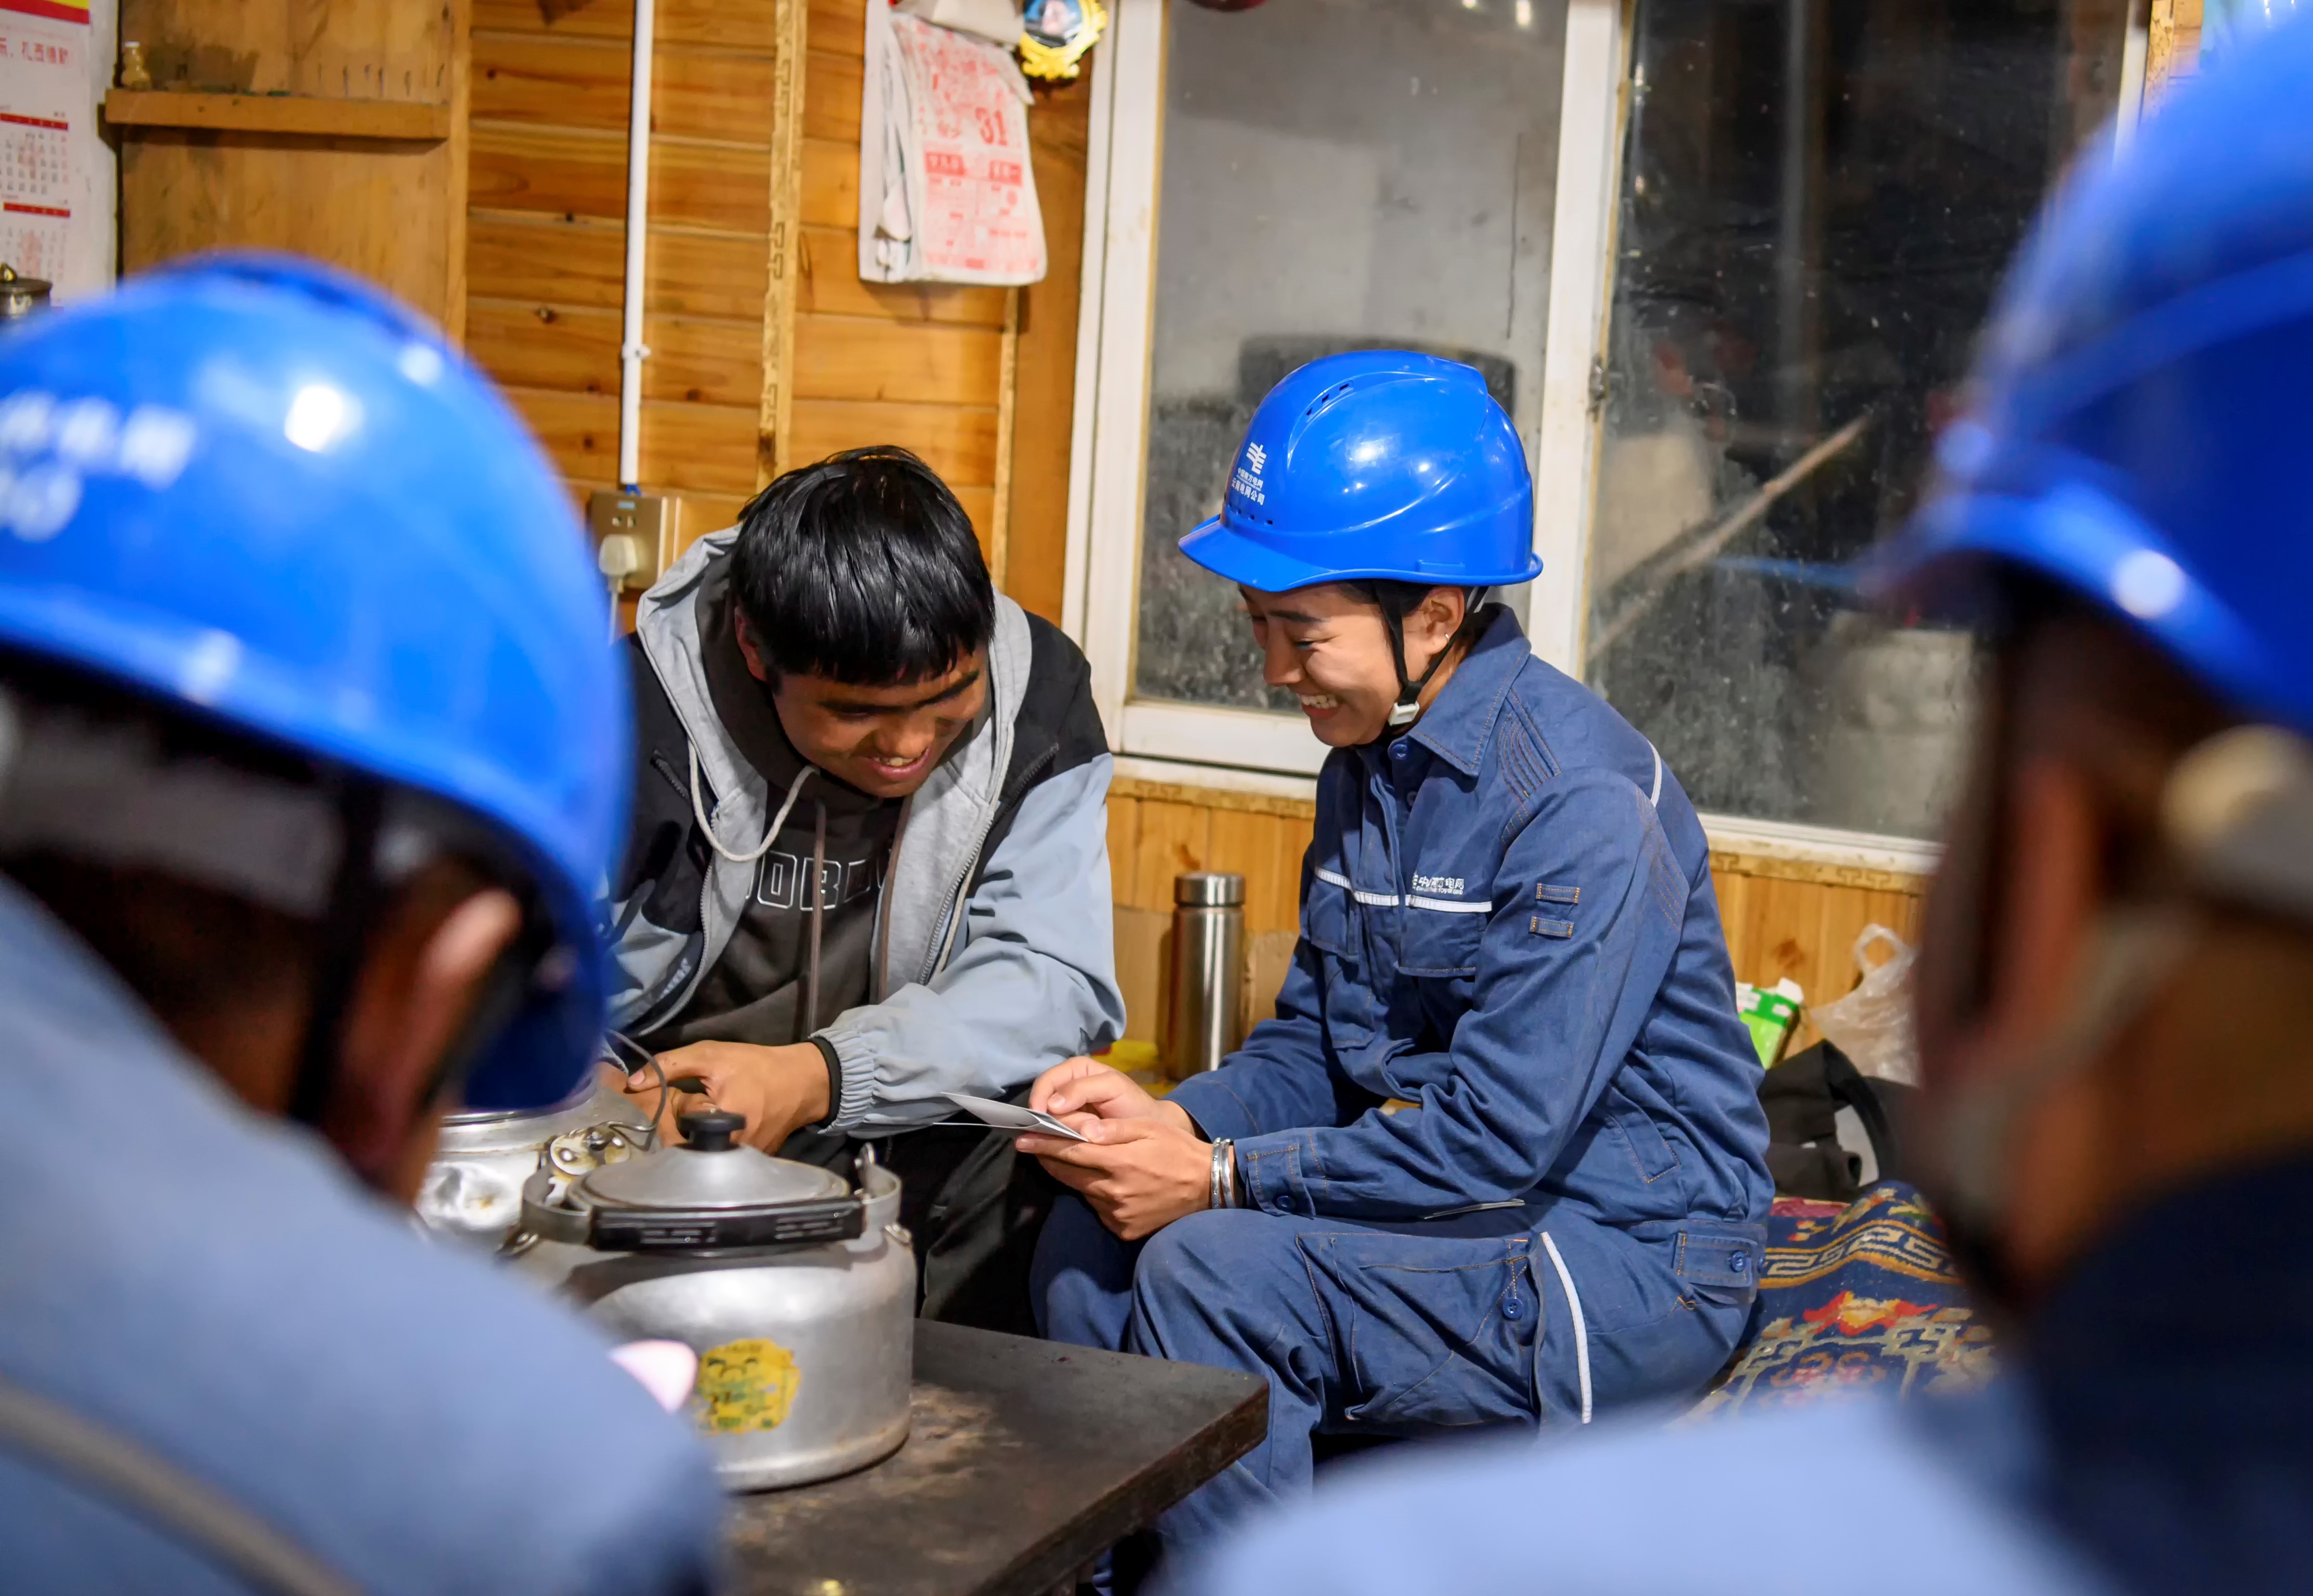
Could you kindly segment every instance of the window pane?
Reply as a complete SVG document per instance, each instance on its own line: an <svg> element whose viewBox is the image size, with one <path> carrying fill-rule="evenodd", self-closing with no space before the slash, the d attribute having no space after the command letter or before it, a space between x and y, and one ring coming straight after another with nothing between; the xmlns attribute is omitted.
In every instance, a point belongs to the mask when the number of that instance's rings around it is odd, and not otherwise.
<svg viewBox="0 0 2313 1596"><path fill-rule="evenodd" d="M1412 346L1478 364L1532 446L1538 421L1565 0L1280 0L1246 12L1220 13L1178 2L1170 10L1148 461L1135 678L1140 696L1289 711L1288 695L1268 696L1234 589L1188 564L1174 541L1218 508L1233 450L1260 397L1291 368L1324 355L1362 346Z"/></svg>
<svg viewBox="0 0 2313 1596"><path fill-rule="evenodd" d="M2115 106L2125 10L2109 0L1639 0L1607 363L1608 391L1590 569L1588 678L1661 749L1700 809L1738 816L1918 837L1930 836L1951 791L1973 679L1971 644L1962 633L1884 625L1858 607L1846 566L1914 504L1936 429L1956 408L1976 331L2007 262L2064 157Z"/></svg>

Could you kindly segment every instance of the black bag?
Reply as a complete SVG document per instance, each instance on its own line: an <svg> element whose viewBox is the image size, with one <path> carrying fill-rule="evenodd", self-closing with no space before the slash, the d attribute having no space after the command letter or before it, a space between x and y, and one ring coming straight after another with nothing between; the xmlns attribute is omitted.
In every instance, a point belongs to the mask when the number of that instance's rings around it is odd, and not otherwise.
<svg viewBox="0 0 2313 1596"><path fill-rule="evenodd" d="M1779 1195L1825 1200L1846 1200L1861 1190L1862 1161L1838 1143L1836 1116L1842 1107L1852 1109L1864 1127L1877 1164L1876 1179L1908 1179L1900 1132L1914 1088L1862 1075L1845 1055L1828 1042L1818 1042L1764 1072L1757 1092L1769 1122L1768 1163Z"/></svg>

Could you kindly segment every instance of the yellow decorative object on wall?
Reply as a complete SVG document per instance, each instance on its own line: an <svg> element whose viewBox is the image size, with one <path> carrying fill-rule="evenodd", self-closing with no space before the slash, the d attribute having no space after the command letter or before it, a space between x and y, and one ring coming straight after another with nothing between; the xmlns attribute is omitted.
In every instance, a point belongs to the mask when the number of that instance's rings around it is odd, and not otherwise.
<svg viewBox="0 0 2313 1596"><path fill-rule="evenodd" d="M769 1338L749 1338L726 1343L702 1353L691 1412L702 1434L741 1434L774 1429L787 1418L800 1384L800 1372L792 1354Z"/></svg>

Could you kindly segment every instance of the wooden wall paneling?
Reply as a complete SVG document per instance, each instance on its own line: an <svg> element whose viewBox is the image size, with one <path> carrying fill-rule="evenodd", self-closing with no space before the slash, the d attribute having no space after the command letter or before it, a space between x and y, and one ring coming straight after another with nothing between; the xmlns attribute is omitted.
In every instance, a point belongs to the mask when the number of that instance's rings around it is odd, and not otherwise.
<svg viewBox="0 0 2313 1596"><path fill-rule="evenodd" d="M356 100L283 94L261 95L156 89L138 91L114 88L107 92L102 105L103 120L113 128L154 127L433 144L450 138L453 110L448 102Z"/></svg>
<svg viewBox="0 0 2313 1596"><path fill-rule="evenodd" d="M451 323L451 183L444 145L327 139L284 139L260 135L154 129L120 137L119 152L121 269L128 274L181 255L225 246L287 250L318 257L376 282L438 321Z"/></svg>
<svg viewBox="0 0 2313 1596"><path fill-rule="evenodd" d="M778 57L774 86L773 145L768 204L771 214L766 288L760 336L763 380L759 397L758 484L801 462L792 442L796 395L796 305L801 263L804 119L812 92L808 66L809 10L805 0L777 0Z"/></svg>
<svg viewBox="0 0 2313 1596"><path fill-rule="evenodd" d="M2203 0L2150 0L2144 100L2147 110L2158 105L2175 84L2196 74L2199 66L2200 39L2204 15Z"/></svg>
<svg viewBox="0 0 2313 1596"><path fill-rule="evenodd" d="M1136 798L1119 793L1113 785L1106 802L1107 853L1112 881L1112 902L1123 907L1132 903L1131 862L1137 857L1139 803Z"/></svg>
<svg viewBox="0 0 2313 1596"><path fill-rule="evenodd" d="M857 145L806 137L802 141L803 182L802 219L805 225L856 230L857 223L858 152Z"/></svg>
<svg viewBox="0 0 2313 1596"><path fill-rule="evenodd" d="M430 0L337 0L318 8L303 0L120 0L119 37L140 41L155 86L265 95L288 94L447 103L453 97L452 69L459 9Z"/></svg>
<svg viewBox="0 0 2313 1596"><path fill-rule="evenodd" d="M157 83L198 92L261 97L254 101L186 98L180 108L254 106L271 130L213 131L155 126L124 96L122 121L107 123L119 145L121 266L130 272L185 253L232 245L294 250L332 262L377 282L457 334L461 319L468 0L342 0L318 10L302 0L123 0L122 35L140 40ZM369 125L351 101L424 108L422 138L379 138L310 135L289 127ZM269 104L274 96L306 96L336 103Z"/></svg>
<svg viewBox="0 0 2313 1596"><path fill-rule="evenodd" d="M919 283L883 284L863 281L857 270L857 237L856 225L844 227L808 226L802 229L803 246L797 292L797 312L878 319L908 327L927 323L976 327L1000 332L1005 321L1006 290L998 287L965 286Z"/></svg>
<svg viewBox="0 0 2313 1596"><path fill-rule="evenodd" d="M625 134L487 122L471 129L471 202L478 207L623 218L627 160ZM651 153L650 214L654 229L662 222L756 235L769 233L770 147L736 142L655 137Z"/></svg>
<svg viewBox="0 0 2313 1596"><path fill-rule="evenodd" d="M864 26L864 16L849 17L844 25L854 36L855 48L846 52L828 48L815 37L808 54L809 70L814 91L806 100L801 127L805 136L857 146L861 136L864 62L864 49L857 45L857 34Z"/></svg>
<svg viewBox="0 0 2313 1596"><path fill-rule="evenodd" d="M995 407L999 388L1004 333L1000 329L926 321L910 323L863 318L840 321L820 315L812 320L812 335L798 346L796 387L798 399L901 401L954 406L963 395L984 396L983 403Z"/></svg>
<svg viewBox="0 0 2313 1596"><path fill-rule="evenodd" d="M1134 884L1130 900L1135 906L1169 915L1173 908L1173 881L1178 873L1203 870L1209 854L1213 811L1196 804L1156 800L1141 801L1133 864Z"/></svg>
<svg viewBox="0 0 2313 1596"><path fill-rule="evenodd" d="M1246 884L1244 920L1248 934L1278 929L1293 922L1292 887L1280 878L1275 869L1280 833L1289 822L1275 814L1218 810L1211 811L1204 870L1243 874Z"/></svg>
<svg viewBox="0 0 2313 1596"><path fill-rule="evenodd" d="M444 7L452 31L449 74L450 131L440 158L444 187L443 204L446 224L444 299L441 319L451 340L463 346L467 326L471 98L471 0L448 0Z"/></svg>
<svg viewBox="0 0 2313 1596"><path fill-rule="evenodd" d="M622 315L615 310L521 302L478 295L470 306L470 349L499 381L509 385L618 395ZM644 367L646 398L743 405L753 403L761 390L762 375L753 321L674 316L646 316L645 338L653 354Z"/></svg>
<svg viewBox="0 0 2313 1596"><path fill-rule="evenodd" d="M632 64L628 40L484 32L473 43L474 116L488 120L603 131L625 136ZM769 50L759 53L668 45L654 51L652 118L654 136L769 144L772 124L774 57Z"/></svg>
<svg viewBox="0 0 2313 1596"><path fill-rule="evenodd" d="M486 209L476 206L469 226L469 281L472 295L561 306L620 310L623 301L623 224L618 219ZM764 301L767 262L762 236L655 224L649 240L646 307L649 313L711 317L754 324Z"/></svg>
<svg viewBox="0 0 2313 1596"><path fill-rule="evenodd" d="M755 485L756 411L752 408L646 400L642 407L640 442L647 482L666 488L740 496L752 495ZM594 394L509 387L506 390L566 478L607 484L616 480L619 403L615 394Z"/></svg>
<svg viewBox="0 0 2313 1596"><path fill-rule="evenodd" d="M657 0L654 41L657 47L693 45L770 53L777 39L777 0ZM632 37L633 6L626 0L475 0L475 29L533 33L565 39L586 38L629 42ZM229 4L235 0L211 0Z"/></svg>
<svg viewBox="0 0 2313 1596"><path fill-rule="evenodd" d="M996 409L992 404L983 407L854 400L813 399L797 402L791 428L797 462L809 462L839 450L875 443L896 443L912 450L954 487L984 487L993 483L996 454ZM815 320L798 325L798 340L820 330Z"/></svg>
<svg viewBox="0 0 2313 1596"><path fill-rule="evenodd" d="M1000 335L998 381L997 430L998 452L990 493L991 514L985 525L984 543L992 583L998 591L1008 592L1010 487L1016 437L1016 410L1020 288L1007 290L1005 323Z"/></svg>
<svg viewBox="0 0 2313 1596"><path fill-rule="evenodd" d="M1044 280L1020 289L1007 521L1007 562L1006 591L1025 607L1056 623L1060 619L1063 590L1089 116L1090 80L1087 73L1076 82L1041 90L1029 118L1032 166L1044 226L1048 267Z"/></svg>

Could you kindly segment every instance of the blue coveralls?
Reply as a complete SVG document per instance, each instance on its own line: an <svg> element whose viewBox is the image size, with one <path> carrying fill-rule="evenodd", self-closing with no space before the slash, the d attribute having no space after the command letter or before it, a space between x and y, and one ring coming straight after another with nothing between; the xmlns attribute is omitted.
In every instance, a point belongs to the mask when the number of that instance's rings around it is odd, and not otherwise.
<svg viewBox="0 0 2313 1596"><path fill-rule="evenodd" d="M1532 655L1514 617L1497 608L1475 646L1412 732L1328 758L1302 884L1302 935L1277 1011L1227 1062L1173 1092L1208 1136L1235 1138L1247 1209L1195 1212L1136 1247L1115 1240L1077 1198L1057 1207L1041 1241L1033 1287L1051 1337L1265 1373L1271 1390L1266 1443L1168 1514L1158 1528L1172 1549L1310 1482L1313 1432L1394 1434L1484 1424L1577 1424L1596 1410L1699 1393L1736 1346L1751 1306L1771 1195L1755 1055L1740 1022L1700 822L1649 744L1597 697Z"/></svg>

